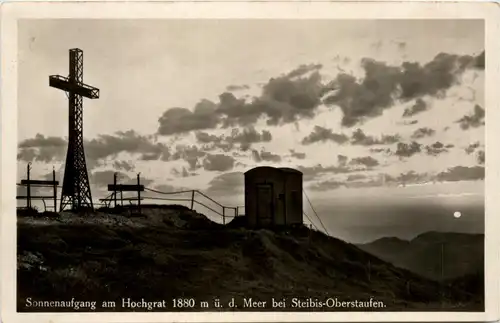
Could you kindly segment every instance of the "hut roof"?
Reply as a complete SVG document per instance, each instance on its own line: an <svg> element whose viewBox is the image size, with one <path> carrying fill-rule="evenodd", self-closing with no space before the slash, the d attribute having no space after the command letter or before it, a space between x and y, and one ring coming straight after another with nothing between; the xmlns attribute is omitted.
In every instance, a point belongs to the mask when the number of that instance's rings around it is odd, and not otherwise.
<svg viewBox="0 0 500 323"><path fill-rule="evenodd" d="M279 167L263 166L259 166L254 168L253 168L245 172L245 174L251 173L257 171L265 169L271 169L280 171L284 172L302 174L302 172L292 168L283 167L277 168Z"/></svg>
<svg viewBox="0 0 500 323"><path fill-rule="evenodd" d="M295 173L302 174L302 172L298 170L293 168L282 167L280 168L279 169L286 172Z"/></svg>

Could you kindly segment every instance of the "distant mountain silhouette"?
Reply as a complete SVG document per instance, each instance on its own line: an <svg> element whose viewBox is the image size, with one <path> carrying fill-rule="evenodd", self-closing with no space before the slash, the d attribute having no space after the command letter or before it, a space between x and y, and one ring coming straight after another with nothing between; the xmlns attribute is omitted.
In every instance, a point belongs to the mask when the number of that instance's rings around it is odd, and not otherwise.
<svg viewBox="0 0 500 323"><path fill-rule="evenodd" d="M472 234L445 232L426 232L409 241L393 237L387 238L382 238L369 243L356 245L360 248L372 254L399 267L404 268L428 278L439 280L450 280L484 271L484 234Z"/></svg>

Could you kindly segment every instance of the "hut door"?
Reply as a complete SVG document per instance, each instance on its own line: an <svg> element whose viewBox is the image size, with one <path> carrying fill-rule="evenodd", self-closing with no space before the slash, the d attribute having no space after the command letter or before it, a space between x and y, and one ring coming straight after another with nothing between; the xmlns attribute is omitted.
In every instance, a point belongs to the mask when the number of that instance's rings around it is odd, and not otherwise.
<svg viewBox="0 0 500 323"><path fill-rule="evenodd" d="M273 215L273 189L272 184L257 184L257 226L267 226L272 223Z"/></svg>

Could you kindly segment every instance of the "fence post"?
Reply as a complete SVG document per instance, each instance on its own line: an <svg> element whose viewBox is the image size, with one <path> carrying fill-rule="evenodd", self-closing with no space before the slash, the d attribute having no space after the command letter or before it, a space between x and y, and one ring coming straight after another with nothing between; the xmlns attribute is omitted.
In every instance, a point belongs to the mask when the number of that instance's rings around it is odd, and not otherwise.
<svg viewBox="0 0 500 323"><path fill-rule="evenodd" d="M192 190L191 205L191 210L193 210L194 206L195 190Z"/></svg>
<svg viewBox="0 0 500 323"><path fill-rule="evenodd" d="M222 215L223 219L223 223L225 226L225 209L226 209L223 205L222 210L223 210Z"/></svg>
<svg viewBox="0 0 500 323"><path fill-rule="evenodd" d="M137 176L138 195L138 211L140 215L141 213L141 203L140 186L140 173L138 173Z"/></svg>
<svg viewBox="0 0 500 323"><path fill-rule="evenodd" d="M239 215L239 206L235 207L235 217L238 217Z"/></svg>
<svg viewBox="0 0 500 323"><path fill-rule="evenodd" d="M53 168L53 192L54 194L53 198L54 202L54 212L57 212L57 188L55 172L55 168Z"/></svg>
<svg viewBox="0 0 500 323"><path fill-rule="evenodd" d="M31 192L30 175L30 169L31 163L28 163L27 168L27 208L31 208Z"/></svg>
<svg viewBox="0 0 500 323"><path fill-rule="evenodd" d="M114 199L114 206L116 209L117 205L117 192L116 190L117 186L116 188L117 182L117 174L115 171L114 176L114 189L113 193Z"/></svg>

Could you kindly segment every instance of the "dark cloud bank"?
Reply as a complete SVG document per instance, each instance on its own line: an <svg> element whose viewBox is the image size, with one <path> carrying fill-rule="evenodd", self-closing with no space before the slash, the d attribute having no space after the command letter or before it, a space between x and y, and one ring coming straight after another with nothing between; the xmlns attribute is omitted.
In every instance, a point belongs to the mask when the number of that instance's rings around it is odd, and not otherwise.
<svg viewBox="0 0 500 323"><path fill-rule="evenodd" d="M383 135L379 138L369 135L365 134L362 129L357 129L353 132L351 136L341 133L334 133L333 130L318 126L315 126L312 132L307 136L302 139L302 144L307 145L313 144L319 142L324 142L331 141L336 143L340 145L347 144L364 146L381 145L387 145L396 143L400 140L400 136L395 134L391 135Z"/></svg>
<svg viewBox="0 0 500 323"><path fill-rule="evenodd" d="M248 126L256 123L260 118L264 118L269 126L294 122L302 118L312 118L320 104L340 107L343 113L342 126L351 127L364 120L381 115L385 109L391 108L397 101L408 101L415 100L415 104L404 112L403 117L409 117L426 110L428 105L420 98L424 96L443 96L449 88L459 83L461 74L468 69L484 69L484 52L476 56L440 53L431 61L423 65L415 62L405 62L398 66L393 66L368 58L363 59L361 63L365 76L361 81L349 74L341 73L331 82L325 83L318 71L323 67L319 64L303 65L287 74L270 80L263 86L261 94L248 101L236 97L230 92L221 93L218 103L203 99L191 110L183 108L173 108L166 110L159 120L158 134L167 135L234 126Z"/></svg>
<svg viewBox="0 0 500 323"><path fill-rule="evenodd" d="M467 181L473 181L484 180L485 170L483 166L475 166L471 167L457 166L436 174L420 173L412 171L403 173L396 177L381 173L370 177L364 174L357 174L349 175L345 181L336 180L334 179L315 182L310 188L316 191L326 191L343 187L347 188L378 187L396 185L402 185L419 184L431 182L444 182Z"/></svg>

